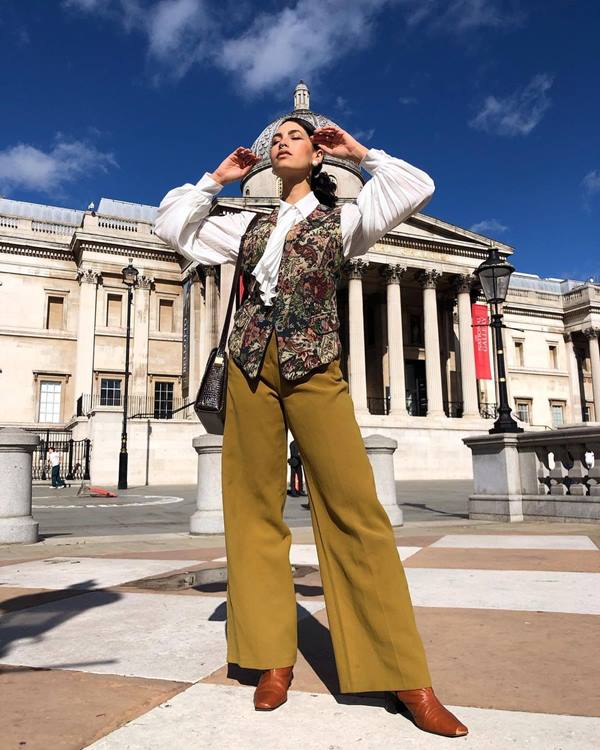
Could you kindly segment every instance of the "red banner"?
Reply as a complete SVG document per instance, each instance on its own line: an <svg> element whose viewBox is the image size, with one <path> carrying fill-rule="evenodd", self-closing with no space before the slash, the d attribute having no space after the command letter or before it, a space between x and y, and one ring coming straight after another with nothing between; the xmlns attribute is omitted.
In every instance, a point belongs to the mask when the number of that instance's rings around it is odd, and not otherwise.
<svg viewBox="0 0 600 750"><path fill-rule="evenodd" d="M475 303L472 307L473 340L474 344L474 352L476 372L476 379L482 379L491 380L489 344L488 313L488 305Z"/></svg>

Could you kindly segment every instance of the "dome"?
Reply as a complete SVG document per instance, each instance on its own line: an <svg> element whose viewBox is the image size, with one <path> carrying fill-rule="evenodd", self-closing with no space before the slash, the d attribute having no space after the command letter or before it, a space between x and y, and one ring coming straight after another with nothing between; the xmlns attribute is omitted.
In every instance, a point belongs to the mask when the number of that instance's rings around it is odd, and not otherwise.
<svg viewBox="0 0 600 750"><path fill-rule="evenodd" d="M256 164L244 179L241 184L243 195L265 197L278 195L277 180L271 170L270 151L271 139L282 121L291 116L301 117L305 119L316 127L334 126L341 127L336 123L324 115L310 111L310 104L309 90L304 82L300 81L294 92L294 109L282 115L265 127L251 146L252 150L262 160ZM325 154L324 161L324 168L336 181L338 185L338 196L343 197L355 197L364 182L359 166L351 160L336 158ZM270 180L266 179L265 171L270 175ZM262 179L257 179L262 172Z"/></svg>

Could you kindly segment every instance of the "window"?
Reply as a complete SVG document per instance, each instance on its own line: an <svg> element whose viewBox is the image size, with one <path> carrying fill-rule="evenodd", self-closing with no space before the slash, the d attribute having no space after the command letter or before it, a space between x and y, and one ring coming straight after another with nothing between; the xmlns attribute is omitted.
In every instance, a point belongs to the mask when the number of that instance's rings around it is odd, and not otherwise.
<svg viewBox="0 0 600 750"><path fill-rule="evenodd" d="M551 410L552 424L553 427L561 427L564 423L564 410L565 406L564 402L556 401L551 401L550 406Z"/></svg>
<svg viewBox="0 0 600 750"><path fill-rule="evenodd" d="M554 344L549 344L549 365L551 369L558 369L558 347Z"/></svg>
<svg viewBox="0 0 600 750"><path fill-rule="evenodd" d="M515 399L515 410L518 418L523 422L530 423L531 421L531 411L532 401L529 399Z"/></svg>
<svg viewBox="0 0 600 750"><path fill-rule="evenodd" d="M52 423L60 423L61 419L61 392L62 386L61 382L51 381L41 381L40 386L39 422Z"/></svg>
<svg viewBox="0 0 600 750"><path fill-rule="evenodd" d="M62 329L64 326L64 316L63 312L64 308L64 298L59 296L48 296L47 301L47 307L45 328L50 329Z"/></svg>
<svg viewBox="0 0 600 750"><path fill-rule="evenodd" d="M173 405L173 382L160 381L156 381L154 385L154 419L168 419L172 417Z"/></svg>
<svg viewBox="0 0 600 750"><path fill-rule="evenodd" d="M160 299L159 302L159 323L158 330L162 332L173 332L173 300Z"/></svg>
<svg viewBox="0 0 600 750"><path fill-rule="evenodd" d="M514 342L515 352L515 364L520 367L524 367L524 348L523 341L519 341L515 340Z"/></svg>
<svg viewBox="0 0 600 750"><path fill-rule="evenodd" d="M411 345L420 346L423 344L423 336L422 319L420 315L411 314L409 320L409 340Z"/></svg>
<svg viewBox="0 0 600 750"><path fill-rule="evenodd" d="M121 403L121 379L115 379L101 378L100 399L100 405L105 406L119 406Z"/></svg>
<svg viewBox="0 0 600 750"><path fill-rule="evenodd" d="M106 327L122 327L122 295L118 294L110 294L107 295L106 314Z"/></svg>

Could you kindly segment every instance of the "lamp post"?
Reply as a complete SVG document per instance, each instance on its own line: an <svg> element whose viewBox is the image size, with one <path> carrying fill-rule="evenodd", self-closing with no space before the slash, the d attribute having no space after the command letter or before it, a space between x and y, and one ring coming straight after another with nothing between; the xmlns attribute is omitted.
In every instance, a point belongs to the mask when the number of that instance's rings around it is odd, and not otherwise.
<svg viewBox="0 0 600 750"><path fill-rule="evenodd" d="M119 459L118 489L127 489L128 485L127 477L128 471L127 430L128 393L129 377L130 328L131 320L131 310L133 290L137 283L138 271L132 264L133 259L129 257L129 265L122 269L122 279L127 288L127 312L126 335L125 370L123 413L121 444Z"/></svg>
<svg viewBox="0 0 600 750"><path fill-rule="evenodd" d="M494 333L497 363L499 402L498 417L489 433L514 433L523 431L511 415L511 410L508 403L508 394L506 380L506 373L502 331L503 326L502 319L503 315L499 311L499 304L503 303L507 294L511 274L516 269L502 257L496 247L491 247L487 258L474 272L479 280L488 304L493 306L493 311L491 317L491 323Z"/></svg>

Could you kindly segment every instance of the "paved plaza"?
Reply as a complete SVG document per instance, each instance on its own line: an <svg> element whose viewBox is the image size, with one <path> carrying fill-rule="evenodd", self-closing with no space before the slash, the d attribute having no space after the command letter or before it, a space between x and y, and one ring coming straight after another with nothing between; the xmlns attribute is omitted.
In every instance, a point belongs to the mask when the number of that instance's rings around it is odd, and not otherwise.
<svg viewBox="0 0 600 750"><path fill-rule="evenodd" d="M590 524L499 524L451 517L446 523L433 519L409 521L395 532L438 694L471 728L468 737L452 740L424 734L389 706L383 694L339 695L315 546L310 527L295 525L291 552L298 602L299 655L288 703L273 714L253 711L252 692L258 674L226 665L225 641L226 613L225 551L223 537L190 537L185 531L84 536L52 535L37 545L0 547L0 695L3 716L0 750L144 750L202 748L378 749L385 747L436 749L453 743L475 749L593 750L600 735L600 674L597 641L600 606L600 527Z"/></svg>

